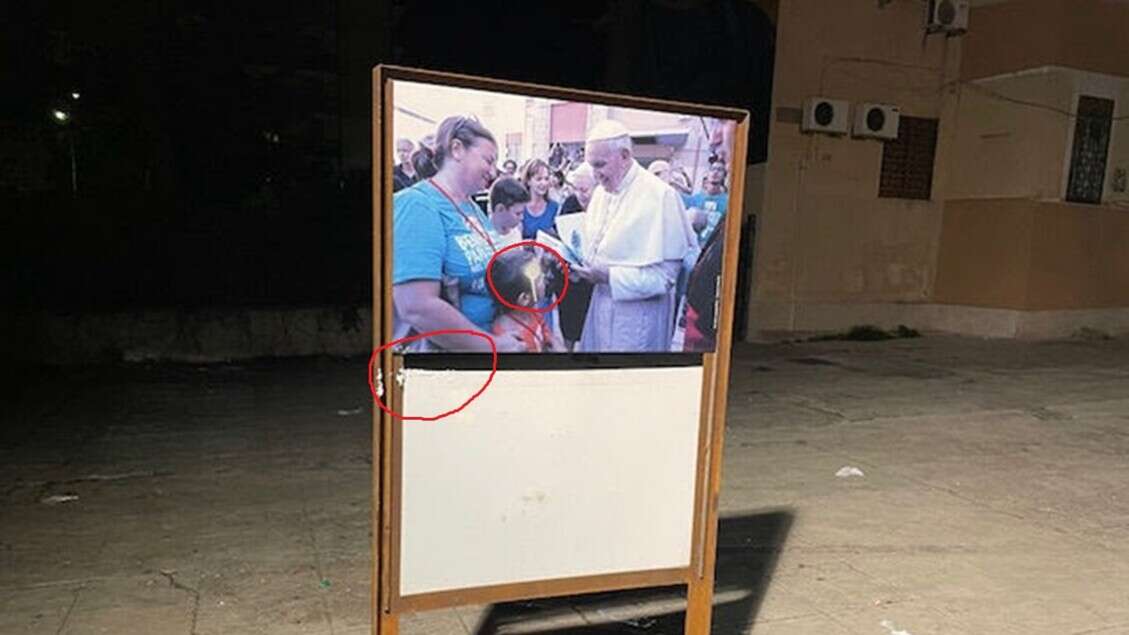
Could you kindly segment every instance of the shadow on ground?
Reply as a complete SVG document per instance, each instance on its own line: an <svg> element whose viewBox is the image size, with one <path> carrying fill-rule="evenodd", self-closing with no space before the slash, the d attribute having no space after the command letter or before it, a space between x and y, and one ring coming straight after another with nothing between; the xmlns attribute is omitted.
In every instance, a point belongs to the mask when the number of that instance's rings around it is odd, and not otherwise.
<svg viewBox="0 0 1129 635"><path fill-rule="evenodd" d="M506 633L543 633L557 635L591 635L644 633L656 635L681 635L684 628L685 586L582 595L492 605L472 631L477 635L500 635ZM713 621L715 633L745 633L754 623L794 519L794 512L787 509L776 510L724 517L719 522L716 580Z"/></svg>

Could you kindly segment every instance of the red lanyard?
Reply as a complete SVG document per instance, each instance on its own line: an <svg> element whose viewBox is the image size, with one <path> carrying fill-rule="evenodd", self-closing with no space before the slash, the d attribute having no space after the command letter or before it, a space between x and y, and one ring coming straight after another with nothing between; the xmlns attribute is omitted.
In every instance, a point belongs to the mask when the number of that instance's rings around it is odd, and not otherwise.
<svg viewBox="0 0 1129 635"><path fill-rule="evenodd" d="M535 343L539 342L541 347L544 348L544 336L538 332L537 327L543 327L544 323L542 319L538 314L534 316L535 327L531 327L511 314L507 313L506 316L523 328L526 331L531 334Z"/></svg>
<svg viewBox="0 0 1129 635"><path fill-rule="evenodd" d="M471 219L461 208L454 198L432 178L428 178L428 182L447 198L464 220L465 224L471 229L480 235L490 246L493 252L497 252L497 248L487 233L475 223Z"/></svg>

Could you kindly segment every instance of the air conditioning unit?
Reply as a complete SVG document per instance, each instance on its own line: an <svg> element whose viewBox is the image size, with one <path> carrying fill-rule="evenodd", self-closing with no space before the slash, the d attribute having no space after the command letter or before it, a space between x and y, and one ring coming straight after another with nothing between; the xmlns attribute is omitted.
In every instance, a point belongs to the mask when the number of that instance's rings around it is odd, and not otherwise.
<svg viewBox="0 0 1129 635"><path fill-rule="evenodd" d="M930 33L943 32L950 35L957 35L967 31L969 18L969 0L928 0L926 8L926 31Z"/></svg>
<svg viewBox="0 0 1129 635"><path fill-rule="evenodd" d="M848 113L849 105L847 101L820 97L811 97L804 101L801 124L801 130L805 132L819 132L833 134L847 134L849 126L849 118Z"/></svg>
<svg viewBox="0 0 1129 635"><path fill-rule="evenodd" d="M885 139L896 139L898 135L900 114L897 106L887 104L863 103L856 105L853 128L852 132L855 137L861 137Z"/></svg>

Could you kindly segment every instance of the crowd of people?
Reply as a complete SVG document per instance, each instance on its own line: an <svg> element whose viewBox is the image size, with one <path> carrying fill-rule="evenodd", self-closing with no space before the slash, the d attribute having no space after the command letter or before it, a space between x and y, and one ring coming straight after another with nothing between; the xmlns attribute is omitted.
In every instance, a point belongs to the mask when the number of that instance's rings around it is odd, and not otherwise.
<svg viewBox="0 0 1129 635"><path fill-rule="evenodd" d="M722 159L712 163L695 189L685 169L657 159L644 166L636 159L629 129L613 119L599 122L589 130L581 162L559 161L559 157L533 158L520 165L510 157L497 168L498 148L494 135L473 117L453 116L441 121L436 132L417 141L398 139L393 174L393 300L396 337L444 329L490 333L498 352L653 352L713 350L716 343L716 312L728 200L727 167ZM558 236L558 220L575 213L583 238L577 260L569 264L567 292L560 260L535 247L505 248L543 236ZM489 341L471 334L449 333L426 338L413 350L489 352Z"/></svg>

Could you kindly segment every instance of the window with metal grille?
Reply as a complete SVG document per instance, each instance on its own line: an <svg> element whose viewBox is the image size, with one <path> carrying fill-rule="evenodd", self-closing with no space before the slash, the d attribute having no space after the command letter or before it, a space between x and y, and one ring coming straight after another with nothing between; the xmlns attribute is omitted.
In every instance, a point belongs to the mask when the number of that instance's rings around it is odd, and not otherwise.
<svg viewBox="0 0 1129 635"><path fill-rule="evenodd" d="M931 190L938 126L938 119L913 117L901 115L899 122L898 138L884 142L878 197L918 199L927 200L931 198Z"/></svg>
<svg viewBox="0 0 1129 635"><path fill-rule="evenodd" d="M1065 197L1067 201L1097 204L1101 202L1114 105L1113 100L1082 95L1079 96L1068 183Z"/></svg>

